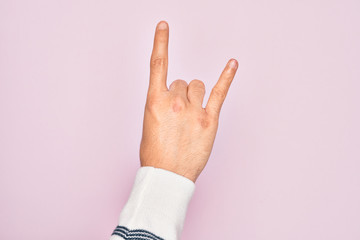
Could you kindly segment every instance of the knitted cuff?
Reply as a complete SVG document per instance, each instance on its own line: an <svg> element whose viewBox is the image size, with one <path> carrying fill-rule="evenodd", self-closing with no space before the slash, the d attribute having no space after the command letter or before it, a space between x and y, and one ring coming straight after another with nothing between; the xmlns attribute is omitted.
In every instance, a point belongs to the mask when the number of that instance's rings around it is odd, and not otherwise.
<svg viewBox="0 0 360 240"><path fill-rule="evenodd" d="M191 199L195 189L195 184L189 179L173 172L158 168L145 166L138 169L133 187L129 198L120 215L119 221L119 225L113 233L111 240L120 239L158 239L175 240L180 239L180 237L185 219L188 205Z"/></svg>

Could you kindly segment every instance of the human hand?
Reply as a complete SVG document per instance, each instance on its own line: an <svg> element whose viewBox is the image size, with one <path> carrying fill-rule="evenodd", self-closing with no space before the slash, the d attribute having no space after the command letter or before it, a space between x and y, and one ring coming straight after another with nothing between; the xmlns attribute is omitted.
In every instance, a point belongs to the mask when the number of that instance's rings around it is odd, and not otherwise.
<svg viewBox="0 0 360 240"><path fill-rule="evenodd" d="M228 91L237 69L239 63L234 59L230 59L222 72L218 81L212 89L209 99L205 108L202 107L203 100L205 93L205 86L203 82L196 79L192 80L188 85L186 81L180 79L176 80L167 89L168 49L169 27L166 21L160 21L157 25L155 32L153 48L150 63L150 74L149 85L145 107L142 137L140 147L140 156L141 166L151 166L171 171L192 180L194 183L204 168L210 156L217 131L220 111Z"/></svg>

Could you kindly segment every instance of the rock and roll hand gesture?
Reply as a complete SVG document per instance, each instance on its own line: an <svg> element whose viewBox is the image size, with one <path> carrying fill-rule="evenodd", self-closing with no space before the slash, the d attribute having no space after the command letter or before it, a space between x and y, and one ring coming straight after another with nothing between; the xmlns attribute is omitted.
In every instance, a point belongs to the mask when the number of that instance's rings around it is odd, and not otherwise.
<svg viewBox="0 0 360 240"><path fill-rule="evenodd" d="M186 81L179 79L172 82L168 90L167 85L168 55L169 27L167 21L160 21L156 27L152 52L150 62L150 77L144 116L142 137L140 147L140 158L141 166L151 166L168 170L183 176L189 179L195 183L196 180L204 168L210 156L217 131L220 111L232 81L237 70L238 64L234 58L229 60L212 90L205 108L202 107L205 93L205 85L201 80L194 79L188 85Z"/></svg>

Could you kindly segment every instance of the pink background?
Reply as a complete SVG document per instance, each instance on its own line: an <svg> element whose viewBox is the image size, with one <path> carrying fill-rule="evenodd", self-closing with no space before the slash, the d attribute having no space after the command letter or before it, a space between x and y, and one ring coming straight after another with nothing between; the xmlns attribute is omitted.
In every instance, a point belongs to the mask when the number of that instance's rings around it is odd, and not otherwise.
<svg viewBox="0 0 360 240"><path fill-rule="evenodd" d="M204 1L95 1L91 0L61 1L36 0L30 1L1 0L0 8L0 239L75 239L97 240L109 238L130 192L139 163L139 146L141 138L143 114L148 84L149 64L155 26L161 20L166 20L170 27L168 84L179 78L189 82L196 77L207 85L204 105L226 62L233 57L239 61L239 68L222 109L218 132L209 162L196 184L196 189L188 210L182 239L245 239L249 240L360 239L360 110L359 106L360 74L360 1L309 1Z"/></svg>

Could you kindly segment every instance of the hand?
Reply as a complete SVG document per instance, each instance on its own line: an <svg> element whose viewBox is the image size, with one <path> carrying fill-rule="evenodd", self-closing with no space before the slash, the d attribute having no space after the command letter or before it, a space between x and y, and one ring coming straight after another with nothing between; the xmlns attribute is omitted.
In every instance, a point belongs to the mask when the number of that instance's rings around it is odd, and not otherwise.
<svg viewBox="0 0 360 240"><path fill-rule="evenodd" d="M196 79L192 80L188 85L186 81L180 79L176 80L167 89L168 49L169 27L166 21L160 21L157 25L155 33L152 53L150 61L150 77L144 116L142 137L140 147L140 156L141 166L151 166L171 171L192 180L194 183L204 168L208 160L211 153L217 130L220 111L228 91L237 69L238 64L235 59L230 59L222 73L218 81L212 90L207 104L205 108L202 107L205 90L205 86L203 82Z"/></svg>

